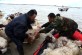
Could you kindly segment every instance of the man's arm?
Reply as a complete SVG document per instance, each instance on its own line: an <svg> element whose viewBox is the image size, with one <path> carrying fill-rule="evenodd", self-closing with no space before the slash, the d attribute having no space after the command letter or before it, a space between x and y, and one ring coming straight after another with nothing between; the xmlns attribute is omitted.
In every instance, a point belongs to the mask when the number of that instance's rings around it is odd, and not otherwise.
<svg viewBox="0 0 82 55"><path fill-rule="evenodd" d="M53 29L55 29L56 26L55 23L51 23L48 25L49 26L44 29L40 31L40 33L45 32L43 33L47 33Z"/></svg>
<svg viewBox="0 0 82 55"><path fill-rule="evenodd" d="M51 23L48 22L44 24L40 27L46 27Z"/></svg>

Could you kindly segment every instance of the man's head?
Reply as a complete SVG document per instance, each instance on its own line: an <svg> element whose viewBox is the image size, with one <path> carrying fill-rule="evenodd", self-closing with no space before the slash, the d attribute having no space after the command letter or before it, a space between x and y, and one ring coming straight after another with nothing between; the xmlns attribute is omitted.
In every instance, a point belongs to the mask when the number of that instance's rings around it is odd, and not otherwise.
<svg viewBox="0 0 82 55"><path fill-rule="evenodd" d="M30 10L27 14L28 16L31 20L33 23L35 20L36 15L37 17L37 11L34 9Z"/></svg>
<svg viewBox="0 0 82 55"><path fill-rule="evenodd" d="M49 22L53 22L55 17L55 14L54 13L50 13L48 16Z"/></svg>

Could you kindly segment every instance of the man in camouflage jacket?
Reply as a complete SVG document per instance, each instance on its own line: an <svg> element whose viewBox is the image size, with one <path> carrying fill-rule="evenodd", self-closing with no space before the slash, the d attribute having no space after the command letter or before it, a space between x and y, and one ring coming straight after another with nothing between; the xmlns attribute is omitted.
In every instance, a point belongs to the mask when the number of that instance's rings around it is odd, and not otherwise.
<svg viewBox="0 0 82 55"><path fill-rule="evenodd" d="M67 36L69 38L74 39L71 37L75 31L78 27L78 24L73 20L65 17L57 16L55 17L54 18L54 22L52 22L49 26L44 29L46 31L44 32L48 32L53 29L54 29L62 36Z"/></svg>

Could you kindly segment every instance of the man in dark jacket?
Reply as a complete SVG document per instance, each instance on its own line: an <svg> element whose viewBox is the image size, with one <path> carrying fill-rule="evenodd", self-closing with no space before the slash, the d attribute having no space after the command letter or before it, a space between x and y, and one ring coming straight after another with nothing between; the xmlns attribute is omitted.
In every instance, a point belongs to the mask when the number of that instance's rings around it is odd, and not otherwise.
<svg viewBox="0 0 82 55"><path fill-rule="evenodd" d="M16 44L18 52L19 52L19 55L24 55L23 47L22 44L26 36L27 38L27 35L25 34L28 29L32 29L32 28L30 24L34 23L36 15L37 15L37 11L33 9L33 10L28 11L28 13L24 14L23 14L20 16L15 18L6 26L5 31L6 35Z"/></svg>

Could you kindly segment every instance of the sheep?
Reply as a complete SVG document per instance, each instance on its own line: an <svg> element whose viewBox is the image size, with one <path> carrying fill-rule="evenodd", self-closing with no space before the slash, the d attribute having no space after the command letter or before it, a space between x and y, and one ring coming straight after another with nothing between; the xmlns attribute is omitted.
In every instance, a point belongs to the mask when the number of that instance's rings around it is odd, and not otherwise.
<svg viewBox="0 0 82 55"><path fill-rule="evenodd" d="M7 50L7 40L5 38L1 37L0 38L0 49L1 53L5 53Z"/></svg>
<svg viewBox="0 0 82 55"><path fill-rule="evenodd" d="M56 44L55 45L56 41L56 37L55 39L54 36L50 33L48 33L45 35L51 38L52 40L49 44L48 42L48 47L52 49L54 49ZM48 37L46 37L46 38L47 38Z"/></svg>
<svg viewBox="0 0 82 55"><path fill-rule="evenodd" d="M61 47L53 50L48 48L44 50L44 52L40 55L72 55L74 54L70 52L73 52L68 48L64 46L65 47Z"/></svg>
<svg viewBox="0 0 82 55"><path fill-rule="evenodd" d="M57 48L65 46L67 44L68 40L67 38L63 36L62 38L62 36L58 38L55 44L56 45L55 48Z"/></svg>
<svg viewBox="0 0 82 55"><path fill-rule="evenodd" d="M45 34L46 33L41 33L41 36L44 36L44 38L48 38L49 37L53 40L51 42L53 43L48 43L48 48L49 46L52 50L54 48L55 44L54 44L56 41L56 39L52 34L54 30L53 28L51 31Z"/></svg>
<svg viewBox="0 0 82 55"><path fill-rule="evenodd" d="M43 53L40 55L79 55L77 54L81 55L78 53L82 52L82 48L81 50L78 46L82 44L82 42L80 41L74 41L67 39L65 37L64 38L63 38L63 37L58 38L61 40L65 38L66 40L67 42L66 41L65 45L60 46L54 49L51 49L51 47L49 47L46 49L44 49ZM56 43L61 45L61 43L58 42ZM53 47L55 47L54 45ZM63 43L62 42L62 44L63 44Z"/></svg>
<svg viewBox="0 0 82 55"><path fill-rule="evenodd" d="M5 32L5 28L4 27L0 29L0 36L4 38L8 41L10 41L10 40L6 34Z"/></svg>
<svg viewBox="0 0 82 55"><path fill-rule="evenodd" d="M57 39L56 38L52 36L52 42L48 43L48 48L54 49L57 48L62 47L66 45L68 40L66 37L61 37Z"/></svg>
<svg viewBox="0 0 82 55"><path fill-rule="evenodd" d="M58 48L51 51L50 49L47 50L46 48L42 54L42 55L44 54L44 55L76 55L79 54L78 52L80 51L78 51L76 52L76 49L79 50L78 47L77 48L75 48L75 50L71 48L64 46L64 47L60 47L60 48ZM46 51L46 54L45 51ZM75 51L75 52L74 51ZM76 52L76 53L75 52Z"/></svg>
<svg viewBox="0 0 82 55"><path fill-rule="evenodd" d="M52 49L64 46L64 44L65 46L68 40L66 37L62 37L62 35L60 38L56 39L52 34L54 30L53 28L49 33L42 35L46 38L49 37L51 38L51 43L48 43L48 47Z"/></svg>
<svg viewBox="0 0 82 55"><path fill-rule="evenodd" d="M31 43L36 39L39 37L39 33L40 27L39 29L40 26L38 22L37 21L36 19L35 22L36 23L31 24L32 28L33 29L27 29L29 30L25 33L30 37L27 38L27 42L30 43Z"/></svg>

